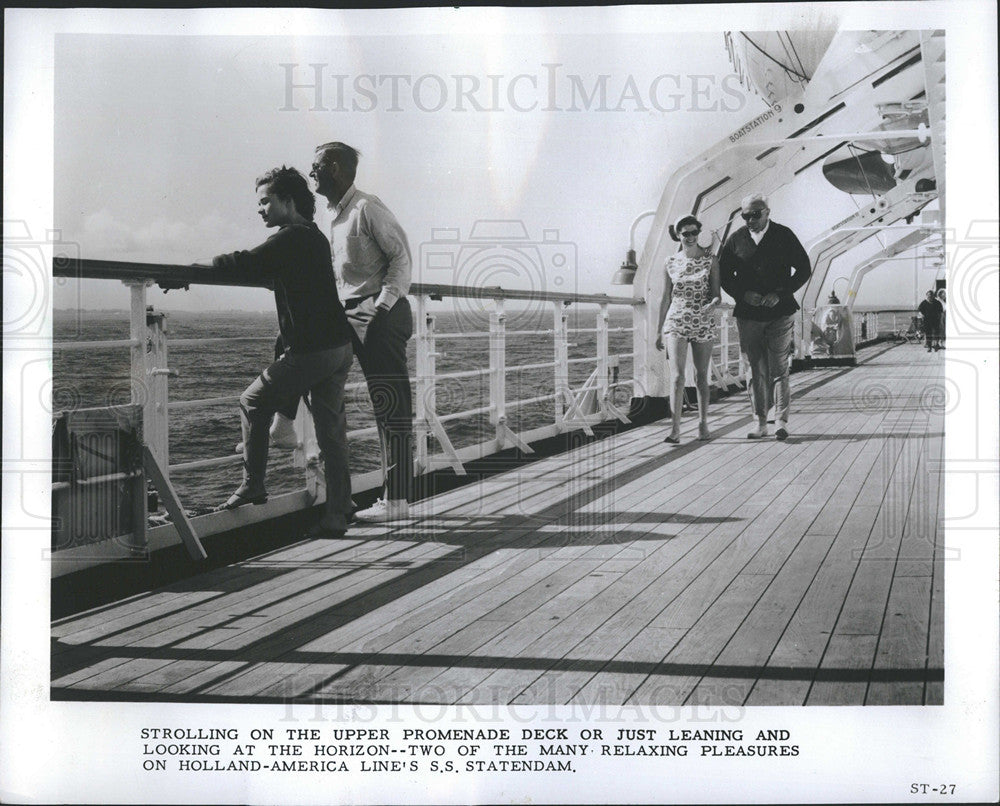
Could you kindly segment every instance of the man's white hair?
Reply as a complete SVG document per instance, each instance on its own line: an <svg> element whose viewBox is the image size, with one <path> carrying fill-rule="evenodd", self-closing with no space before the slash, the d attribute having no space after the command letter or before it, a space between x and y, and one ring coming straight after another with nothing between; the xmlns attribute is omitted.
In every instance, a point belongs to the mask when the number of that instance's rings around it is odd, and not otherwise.
<svg viewBox="0 0 1000 806"><path fill-rule="evenodd" d="M764 206L769 208L769 202L768 197L760 193L753 193L743 198L741 204L741 208L747 208L751 203L758 202L762 203Z"/></svg>

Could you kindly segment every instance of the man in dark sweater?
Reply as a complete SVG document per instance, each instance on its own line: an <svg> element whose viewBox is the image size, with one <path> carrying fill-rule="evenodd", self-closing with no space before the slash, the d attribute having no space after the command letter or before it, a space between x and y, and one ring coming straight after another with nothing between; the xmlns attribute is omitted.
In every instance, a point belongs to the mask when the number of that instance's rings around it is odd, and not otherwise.
<svg viewBox="0 0 1000 806"><path fill-rule="evenodd" d="M926 291L925 298L918 307L918 312L922 315L925 338L925 345L928 352L939 349L941 345L941 327L943 315L943 307L933 290Z"/></svg>
<svg viewBox="0 0 1000 806"><path fill-rule="evenodd" d="M265 481L270 426L274 412L293 408L300 397L307 393L325 466L326 500L324 516L310 534L318 537L345 532L351 505L344 397L344 385L353 358L350 327L336 289L328 240L312 221L316 203L304 177L294 169L284 167L270 171L256 181L259 211L266 227L280 229L255 249L216 256L212 267L231 270L272 283L284 352L240 396L244 452L244 482L220 509L232 509L245 504L261 504L267 500Z"/></svg>
<svg viewBox="0 0 1000 806"><path fill-rule="evenodd" d="M743 199L741 214L746 224L728 238L720 253L720 285L736 302L735 310L741 346L749 370L748 389L758 426L747 435L752 440L767 436L767 413L773 404L775 410L776 438L787 439L790 397L788 374L788 360L792 345L794 314L799 308L793 295L809 278L811 270L808 254L790 228L770 221L767 197L755 193Z"/></svg>

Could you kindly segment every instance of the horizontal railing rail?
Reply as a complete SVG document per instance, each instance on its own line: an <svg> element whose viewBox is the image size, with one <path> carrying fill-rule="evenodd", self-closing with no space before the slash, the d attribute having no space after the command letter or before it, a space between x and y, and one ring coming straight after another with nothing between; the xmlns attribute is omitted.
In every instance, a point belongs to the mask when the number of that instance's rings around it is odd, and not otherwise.
<svg viewBox="0 0 1000 806"><path fill-rule="evenodd" d="M73 261L53 261L53 276L69 278L117 280L127 282L151 281L165 288L175 288L187 285L205 285L268 288L266 281L248 279L239 272L196 265L184 265L153 263L141 263L94 259L80 259ZM635 306L643 304L643 300L630 297L614 297L603 294L586 294L533 290L505 289L499 286L477 287L437 284L413 283L410 287L410 296L426 296L432 298L500 299L524 301L558 301L581 304L609 304Z"/></svg>
<svg viewBox="0 0 1000 806"><path fill-rule="evenodd" d="M634 396L641 396L633 378L619 377L620 368L627 363L635 373L635 336L646 313L644 300L632 297L429 284L413 284L409 296L414 300L416 356L415 388L415 465L419 473L449 465L461 474L466 460L514 446L530 452L529 442L569 430L583 429L607 419L628 419L624 410L615 405L616 391L632 385ZM239 465L242 457L237 453L169 464L170 414L199 407L237 406L239 394L184 400L169 400L168 378L176 373L167 362L168 343L163 314L152 312L146 305L148 288L154 284L169 288L195 284L267 287L241 279L233 274L199 267L93 260L53 265L55 276L95 280L119 280L131 289L129 338L95 341L57 341L53 347L62 351L129 349L134 389L143 389L143 438L167 476L209 468ZM731 306L722 306L720 338L713 352L713 385L726 388L746 377ZM488 329L440 333L435 329L438 316L432 303L450 298L484 300L490 302L474 321L489 321ZM295 422L300 441L295 463L306 472L306 489L294 492L295 501L316 502L325 490L318 472L318 451L310 424L301 416ZM911 310L858 312L852 324L856 343L905 332L912 322ZM438 412L437 395L442 381L488 378L488 401L456 411ZM486 341L489 366L438 372L438 342ZM487 415L492 428L491 438L473 445L455 448L444 424ZM504 311L509 301L547 302L553 326L506 330L508 317L516 323L519 310ZM553 359L508 364L507 338L551 339ZM508 424L508 414L539 403L552 405L549 424L515 433ZM533 394L525 398L507 400L507 378L513 373L548 372L548 389L533 383ZM239 342L267 342L274 336L170 338L169 346L183 348ZM569 307L576 304L597 305L595 326L570 327ZM633 311L633 327L609 324L609 307L626 307ZM631 335L633 353L612 352L609 337ZM380 484L380 472L373 471L355 478L356 490ZM594 367L584 385L572 381L571 367ZM375 425L350 430L351 440L377 436ZM596 354L571 356L570 350L588 342L596 346ZM252 508L255 520L266 517L267 506ZM347 384L347 392L365 388L364 381ZM437 441L438 451L431 451L431 441Z"/></svg>
<svg viewBox="0 0 1000 806"><path fill-rule="evenodd" d="M583 429L608 418L628 419L624 411L614 406L613 395L634 381L619 378L619 366L634 356L609 350L609 337L633 334L635 327L608 326L609 306L636 309L645 303L632 297L510 289L494 286L481 288L418 283L411 286L409 295L415 303L415 466L420 473L450 464L458 473L469 458L516 446L530 452L529 442L569 430ZM168 290L193 285L267 287L229 273L203 267L83 259L69 264L61 261L52 266L55 276L88 280L117 280L130 288L129 338L97 341L56 341L56 350L125 348L131 352L132 390L142 389L143 438L167 479L194 471L238 465L243 457L236 453L170 464L170 415L200 407L237 406L239 394L170 401L168 379L177 374L167 361L168 343L164 315L147 307L147 292L155 283ZM488 304L473 321L490 321L488 330L436 333L434 303L448 298L485 300ZM308 417L295 419L299 443L294 463L306 472L306 489L288 495L317 503L325 490L318 472L318 447ZM438 373L436 342L450 340L457 345L467 339L484 341L489 365ZM485 381L479 405L474 399L464 402L460 411L437 411L438 385L443 382L477 377L489 379L488 401ZM492 426L492 439L456 449L443 425L457 420L487 416ZM551 339L554 360L507 364L505 342L506 338ZM515 303L509 317L517 323L518 301L549 304L553 326L506 330L505 303ZM553 406L549 424L515 433L508 425L508 413L547 402ZM529 397L508 401L505 377L526 372L549 373L548 389L533 380ZM169 338L169 347L184 348L269 341L272 336ZM579 304L596 306L597 327L569 327L568 308ZM379 484L378 470L354 478L355 490ZM569 370L577 365L596 367L581 388ZM595 343L597 354L569 356L577 341ZM376 426L351 429L348 436L354 440L377 436ZM238 515L262 520L269 504ZM365 382L347 384L347 392L365 388ZM544 413L535 411L525 423L537 422ZM439 451L431 452L430 441L437 440Z"/></svg>

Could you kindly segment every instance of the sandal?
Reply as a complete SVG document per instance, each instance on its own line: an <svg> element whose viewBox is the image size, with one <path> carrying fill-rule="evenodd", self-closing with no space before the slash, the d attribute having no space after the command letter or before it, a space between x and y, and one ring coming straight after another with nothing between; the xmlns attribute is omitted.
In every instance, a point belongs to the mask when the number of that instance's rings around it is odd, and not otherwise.
<svg viewBox="0 0 1000 806"><path fill-rule="evenodd" d="M232 494L225 503L216 507L215 511L221 511L232 510L247 504L260 505L267 502L268 498L267 493L261 493L257 495L245 495L238 491Z"/></svg>

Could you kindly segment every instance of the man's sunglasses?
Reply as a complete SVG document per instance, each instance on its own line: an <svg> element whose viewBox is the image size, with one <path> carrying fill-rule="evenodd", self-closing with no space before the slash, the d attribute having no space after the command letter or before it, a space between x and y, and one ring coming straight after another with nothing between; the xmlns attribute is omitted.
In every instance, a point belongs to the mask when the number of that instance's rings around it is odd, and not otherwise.
<svg viewBox="0 0 1000 806"><path fill-rule="evenodd" d="M764 211L760 210L755 210L750 212L741 214L741 218L745 221L757 220L763 215Z"/></svg>

